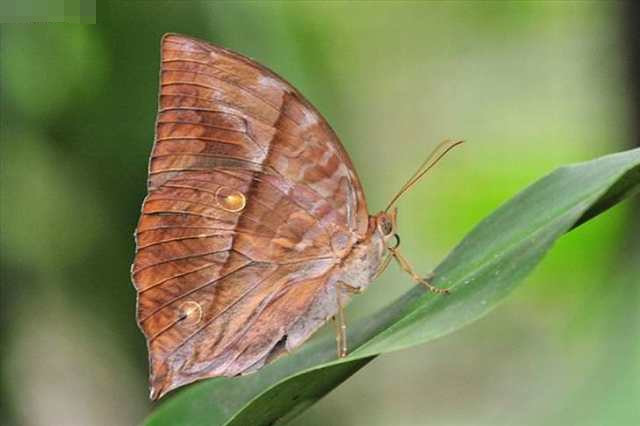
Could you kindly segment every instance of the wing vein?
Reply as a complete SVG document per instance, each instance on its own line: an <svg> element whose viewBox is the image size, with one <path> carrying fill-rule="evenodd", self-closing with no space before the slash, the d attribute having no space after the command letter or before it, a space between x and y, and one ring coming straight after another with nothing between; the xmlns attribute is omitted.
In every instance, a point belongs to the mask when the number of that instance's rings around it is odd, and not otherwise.
<svg viewBox="0 0 640 426"><path fill-rule="evenodd" d="M188 336L181 341L175 348L168 352L164 358L163 362L164 362L182 347L182 346L196 335L203 331L210 324L238 303L248 294L268 279L277 272L277 268L265 277L257 282L253 285L249 287L246 291L239 296L230 304L211 318L204 322L202 326L201 326ZM220 350L224 351L229 345L233 343L233 340Z"/></svg>
<svg viewBox="0 0 640 426"><path fill-rule="evenodd" d="M210 255L215 254L221 253L229 251L227 248L223 250L210 251L202 253L191 254L184 256L180 256L167 259L151 264L140 267L137 269L132 271L132 276L144 270L164 264L182 260L193 259Z"/></svg>
<svg viewBox="0 0 640 426"><path fill-rule="evenodd" d="M249 266L254 264L254 262L249 262L213 280L209 281L204 284L194 288L171 299L166 302L155 309L143 318L138 319L141 324L168 306L174 303L179 300L183 299L197 291L201 290L215 284L220 281L228 277L234 273L239 271Z"/></svg>

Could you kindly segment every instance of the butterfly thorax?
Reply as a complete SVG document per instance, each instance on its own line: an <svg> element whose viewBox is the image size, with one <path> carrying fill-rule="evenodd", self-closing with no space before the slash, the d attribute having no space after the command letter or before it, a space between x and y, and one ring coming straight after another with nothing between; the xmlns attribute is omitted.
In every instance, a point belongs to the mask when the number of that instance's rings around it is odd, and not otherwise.
<svg viewBox="0 0 640 426"><path fill-rule="evenodd" d="M363 289L367 287L373 280L383 260L385 252L385 239L377 225L378 221L376 216L370 216L369 227L366 237L355 245L347 257L343 261L340 275L338 280L352 287Z"/></svg>

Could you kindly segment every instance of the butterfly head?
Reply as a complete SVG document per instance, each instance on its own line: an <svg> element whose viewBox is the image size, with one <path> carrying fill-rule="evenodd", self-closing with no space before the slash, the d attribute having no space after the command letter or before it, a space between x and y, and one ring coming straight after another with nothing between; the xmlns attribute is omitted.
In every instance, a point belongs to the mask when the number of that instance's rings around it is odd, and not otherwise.
<svg viewBox="0 0 640 426"><path fill-rule="evenodd" d="M397 230L397 208L394 207L388 211L382 211L376 215L376 231L384 242L386 247L393 245L397 246L399 243L399 238L396 232Z"/></svg>

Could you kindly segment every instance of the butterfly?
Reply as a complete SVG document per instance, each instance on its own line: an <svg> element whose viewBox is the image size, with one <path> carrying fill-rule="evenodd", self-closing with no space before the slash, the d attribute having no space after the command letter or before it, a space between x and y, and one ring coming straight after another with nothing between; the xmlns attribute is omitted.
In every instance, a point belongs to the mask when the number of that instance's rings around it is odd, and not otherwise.
<svg viewBox="0 0 640 426"><path fill-rule="evenodd" d="M399 251L395 202L447 152L462 141L444 141L394 197L385 210L370 216L362 187L351 160L333 130L316 109L292 86L269 69L242 55L187 36L167 33L162 39L159 99L154 143L149 162L148 189L135 234L136 252L130 275L137 293L137 322L147 341L149 355L151 398L156 400L175 388L209 377L237 375L251 373L302 344L329 319L336 319L338 357L347 355L344 308L351 296L364 290L395 258L414 281L437 293L446 293L416 273Z"/></svg>

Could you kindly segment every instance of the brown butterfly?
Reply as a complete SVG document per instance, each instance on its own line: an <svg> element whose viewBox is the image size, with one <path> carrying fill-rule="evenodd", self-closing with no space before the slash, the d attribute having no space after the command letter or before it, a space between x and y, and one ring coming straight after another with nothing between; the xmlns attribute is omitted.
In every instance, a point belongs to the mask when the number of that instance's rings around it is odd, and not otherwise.
<svg viewBox="0 0 640 426"><path fill-rule="evenodd" d="M352 294L362 292L394 257L416 282L435 292L444 292L416 274L398 250L395 201L458 142L443 142L383 211L370 217L359 179L346 151L324 118L295 88L271 71L244 56L183 35L167 34L162 38L159 106L154 144L149 165L148 191L135 234L137 251L132 268L132 279L138 294L137 321L147 340L150 366L151 398L156 400L174 388L208 377L231 376L252 372L303 343L330 318L336 318L338 355L345 356L347 351L343 308Z"/></svg>

